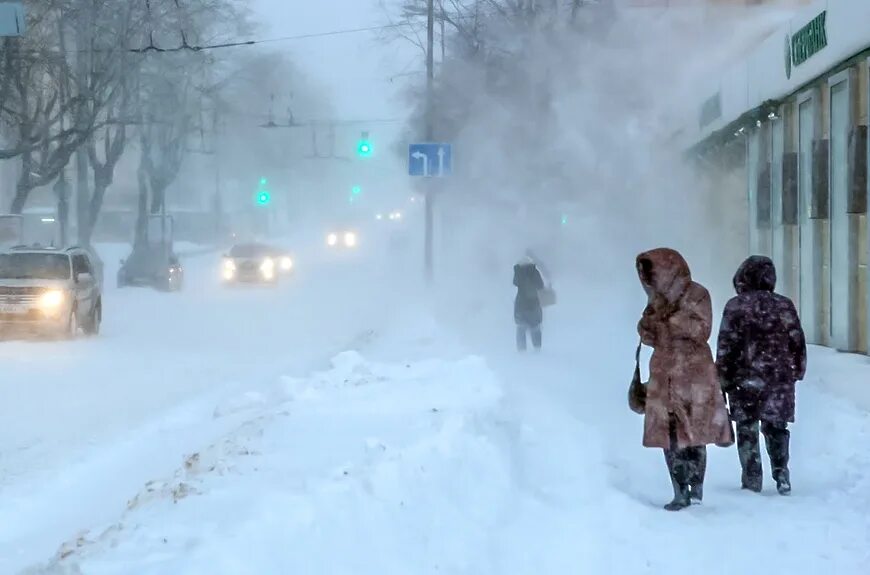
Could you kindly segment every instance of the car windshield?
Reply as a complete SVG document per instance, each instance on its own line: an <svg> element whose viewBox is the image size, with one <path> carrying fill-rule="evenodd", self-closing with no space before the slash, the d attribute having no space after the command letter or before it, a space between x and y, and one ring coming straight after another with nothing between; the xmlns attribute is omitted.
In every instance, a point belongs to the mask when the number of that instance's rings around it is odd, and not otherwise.
<svg viewBox="0 0 870 575"><path fill-rule="evenodd" d="M262 245L252 244L245 244L243 245L235 245L230 251L230 256L234 258L254 258L269 255L270 251L268 247Z"/></svg>
<svg viewBox="0 0 870 575"><path fill-rule="evenodd" d="M63 254L45 253L11 253L7 254L0 254L0 278L7 279L37 279L60 280L69 279L71 275L71 269L69 257Z"/></svg>

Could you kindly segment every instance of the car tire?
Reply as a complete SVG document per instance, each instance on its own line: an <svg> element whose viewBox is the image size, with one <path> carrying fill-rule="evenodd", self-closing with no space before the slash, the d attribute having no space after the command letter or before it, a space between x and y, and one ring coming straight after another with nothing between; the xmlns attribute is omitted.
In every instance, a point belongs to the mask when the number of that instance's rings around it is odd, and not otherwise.
<svg viewBox="0 0 870 575"><path fill-rule="evenodd" d="M82 327L84 333L89 336L94 336L99 335L102 318L102 306L101 301L98 301L90 315L87 322Z"/></svg>
<svg viewBox="0 0 870 575"><path fill-rule="evenodd" d="M73 308L70 313L70 317L69 317L64 335L65 339L75 339L78 335L80 327L77 308Z"/></svg>

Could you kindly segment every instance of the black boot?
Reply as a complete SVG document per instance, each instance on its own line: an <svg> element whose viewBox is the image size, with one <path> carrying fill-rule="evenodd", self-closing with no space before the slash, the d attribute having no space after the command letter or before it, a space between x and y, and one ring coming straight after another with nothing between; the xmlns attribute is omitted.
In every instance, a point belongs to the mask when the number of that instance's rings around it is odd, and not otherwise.
<svg viewBox="0 0 870 575"><path fill-rule="evenodd" d="M759 421L746 421L737 423L737 436L738 452L742 470L742 488L755 492L761 492L763 483L761 458L759 444Z"/></svg>
<svg viewBox="0 0 870 575"><path fill-rule="evenodd" d="M771 462L772 474L777 486L777 490L780 495L789 495L791 491L790 475L788 467L789 459L789 453L790 433L785 423L781 424L773 424L765 422L762 426L762 430L765 436L768 452Z"/></svg>
<svg viewBox="0 0 870 575"><path fill-rule="evenodd" d="M685 450L665 450L665 457L674 492L674 499L663 507L669 511L678 511L690 506L691 502L690 495L690 490L688 480L689 476L687 466L685 460Z"/></svg>
<svg viewBox="0 0 870 575"><path fill-rule="evenodd" d="M674 489L674 499L669 503L664 506L664 509L670 511L678 511L686 508L691 505L691 495L689 487L687 484L682 484L678 483L674 480L671 481Z"/></svg>
<svg viewBox="0 0 870 575"><path fill-rule="evenodd" d="M787 468L779 471L773 476L776 482L778 494L785 496L790 495L791 491L790 474Z"/></svg>
<svg viewBox="0 0 870 575"><path fill-rule="evenodd" d="M707 456L706 447L695 447L693 457L691 473L691 478L689 483L691 504L700 504L703 500L703 485L706 469L706 462Z"/></svg>

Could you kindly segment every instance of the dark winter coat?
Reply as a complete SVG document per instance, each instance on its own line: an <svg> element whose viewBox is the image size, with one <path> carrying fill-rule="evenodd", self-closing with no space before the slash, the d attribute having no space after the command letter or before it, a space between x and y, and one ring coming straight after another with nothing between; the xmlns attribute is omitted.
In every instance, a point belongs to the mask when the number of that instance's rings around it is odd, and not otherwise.
<svg viewBox="0 0 870 575"><path fill-rule="evenodd" d="M794 422L795 400L795 382L804 379L806 366L806 342L796 308L790 299L775 293L776 273L773 262L768 257L752 256L741 265L734 277L734 286L738 295L729 301L724 311L718 340L717 368L723 390L728 393L734 421L759 420L774 423Z"/></svg>
<svg viewBox="0 0 870 575"><path fill-rule="evenodd" d="M542 323L543 317L542 307L539 298L539 291L544 288L543 278L534 263L520 263L514 266L514 274L513 283L517 288L514 309L514 316L517 324L532 327L537 327Z"/></svg>
<svg viewBox="0 0 870 575"><path fill-rule="evenodd" d="M733 440L724 400L719 387L713 357L708 342L712 327L712 308L709 293L703 286L692 281L689 268L683 257L672 249L660 248L641 254L637 258L637 268L641 282L648 296L648 304L638 325L642 342L654 349L650 363L650 380L647 387L643 444L647 447L671 448L670 421L674 420L678 448L711 444L730 445Z"/></svg>

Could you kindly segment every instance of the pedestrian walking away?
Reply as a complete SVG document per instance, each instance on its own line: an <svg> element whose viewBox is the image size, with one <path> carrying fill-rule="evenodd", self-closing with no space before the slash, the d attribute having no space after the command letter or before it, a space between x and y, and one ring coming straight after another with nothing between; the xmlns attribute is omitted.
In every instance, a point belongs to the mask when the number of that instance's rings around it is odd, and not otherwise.
<svg viewBox="0 0 870 575"><path fill-rule="evenodd" d="M676 511L702 501L706 467L706 445L711 444L726 446L734 442L723 395L719 388L714 360L708 342L712 328L712 309L710 296L706 288L692 280L689 267L682 255L673 249L659 248L640 254L636 260L637 271L648 300L638 325L641 342L653 348L649 371L650 379L645 389L643 446L663 449L674 492L674 498L664 509Z"/></svg>
<svg viewBox="0 0 870 575"><path fill-rule="evenodd" d="M518 351L525 351L527 347L527 342L530 335L534 347L539 350L542 345L542 332L543 312L539 293L544 287L543 279L534 261L530 257L525 257L514 266L513 284L517 289L514 306L514 315L516 326L516 342Z"/></svg>
<svg viewBox="0 0 870 575"><path fill-rule="evenodd" d="M789 464L790 424L795 420L795 384L804 378L806 369L806 343L798 312L790 299L775 292L776 272L773 262L765 256L752 256L743 262L736 273L733 282L737 295L727 303L720 326L717 348L717 369L722 389L728 394L732 417L737 426L738 450L742 471L742 488L760 493L763 485L763 472L759 441L759 430L764 435L773 478L780 494L787 495L792 491Z"/></svg>

